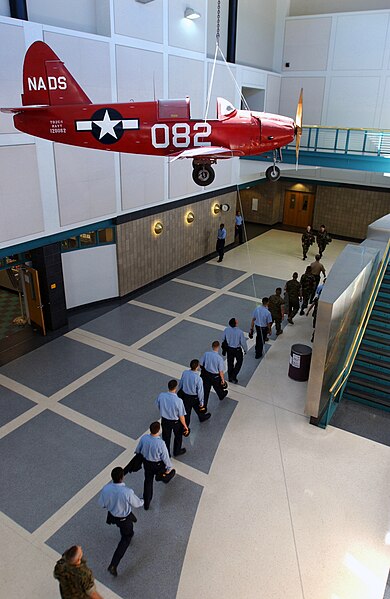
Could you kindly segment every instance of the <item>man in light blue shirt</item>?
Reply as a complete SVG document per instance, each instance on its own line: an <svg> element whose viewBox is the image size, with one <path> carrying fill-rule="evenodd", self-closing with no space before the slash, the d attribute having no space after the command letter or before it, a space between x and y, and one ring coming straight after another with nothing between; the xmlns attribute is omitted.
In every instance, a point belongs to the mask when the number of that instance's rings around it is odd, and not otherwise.
<svg viewBox="0 0 390 599"><path fill-rule="evenodd" d="M218 262L222 262L224 256L224 252L225 242L227 234L224 224L220 224L220 225L217 236L216 251L217 251L219 256L218 261Z"/></svg>
<svg viewBox="0 0 390 599"><path fill-rule="evenodd" d="M115 467L111 473L112 481L104 486L100 494L98 501L99 505L108 510L107 521L108 524L115 524L120 528L121 538L110 563L108 570L113 576L117 576L117 567L124 555L129 545L134 534L133 526L133 522L136 521L131 509L133 507L137 508L143 505L144 501L136 496L134 491L126 486L124 482L124 472L122 467Z"/></svg>
<svg viewBox="0 0 390 599"><path fill-rule="evenodd" d="M229 326L224 331L223 336L222 349L226 347L228 371L228 375L229 381L237 384L238 382L237 376L242 366L243 360L243 352L247 353L247 345L243 331L238 326L238 320L232 317L229 321Z"/></svg>
<svg viewBox="0 0 390 599"><path fill-rule="evenodd" d="M200 361L200 364L202 368L201 376L203 380L204 392L204 407L207 409L208 402L211 386L217 394L219 399L222 400L227 396L228 392L226 388L225 377L224 379L225 364L223 359L219 354L220 344L217 340L212 343L212 351L205 352Z"/></svg>
<svg viewBox="0 0 390 599"><path fill-rule="evenodd" d="M183 401L186 412L185 419L188 427L190 424L191 411L194 410L198 416L200 423L208 420L211 416L204 407L204 394L203 381L199 374L200 367L199 360L193 359L190 363L190 370L185 370L182 374L178 387L178 395Z"/></svg>
<svg viewBox="0 0 390 599"><path fill-rule="evenodd" d="M144 479L144 491L143 495L144 503L144 509L148 511L153 495L153 486L154 478L168 482L172 479L175 474L168 452L166 444L160 437L160 423L157 420L150 425L150 434L146 434L142 436L134 452L143 456L143 462L145 478Z"/></svg>
<svg viewBox="0 0 390 599"><path fill-rule="evenodd" d="M243 218L240 211L238 210L236 211L235 222L235 236L237 237L238 234L240 244L243 244L243 235L244 231Z"/></svg>
<svg viewBox="0 0 390 599"><path fill-rule="evenodd" d="M162 430L162 438L166 445L168 450L169 456L171 456L170 449L171 435L173 430L174 438L174 442L173 453L175 457L185 453L186 449L182 447L183 428L188 435L189 430L185 420L186 411L182 399L178 397L176 392L178 384L176 380L170 380L168 384L168 392L160 393L155 402L160 411Z"/></svg>
<svg viewBox="0 0 390 599"><path fill-rule="evenodd" d="M267 336L271 334L272 316L268 308L268 297L264 297L262 300L262 305L256 308L253 314L250 330L250 338L253 338L254 326L256 326L256 334L255 357L256 359L260 359L263 354L264 343L268 340Z"/></svg>

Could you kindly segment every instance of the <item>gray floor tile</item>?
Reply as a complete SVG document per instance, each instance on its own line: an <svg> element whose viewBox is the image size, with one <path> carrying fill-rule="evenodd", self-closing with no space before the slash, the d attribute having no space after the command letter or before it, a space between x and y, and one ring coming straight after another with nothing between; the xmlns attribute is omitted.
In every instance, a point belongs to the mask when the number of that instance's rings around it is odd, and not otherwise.
<svg viewBox="0 0 390 599"><path fill-rule="evenodd" d="M3 426L15 418L36 405L35 403L1 385L0 386L0 426Z"/></svg>
<svg viewBox="0 0 390 599"><path fill-rule="evenodd" d="M201 284L207 285L218 289L222 288L236 279L245 273L245 271L236 270L211 264L205 263L185 273L178 278Z"/></svg>
<svg viewBox="0 0 390 599"><path fill-rule="evenodd" d="M121 452L122 448L58 415L47 410L12 432L0 440L0 452L2 459L0 474L0 510L31 533L44 522Z"/></svg>
<svg viewBox="0 0 390 599"><path fill-rule="evenodd" d="M342 400L332 418L330 424L336 427L388 446L390 446L390 413L364 404L348 400Z"/></svg>
<svg viewBox="0 0 390 599"><path fill-rule="evenodd" d="M281 287L284 294L284 288L287 281L271 277L255 274L249 277L230 290L236 293L256 297L261 301L262 297L274 294L277 287Z"/></svg>
<svg viewBox="0 0 390 599"><path fill-rule="evenodd" d="M118 578L113 578L106 570L120 537L118 527L105 524L106 512L97 505L97 497L93 498L88 504L47 541L48 545L61 553L76 542L82 545L88 563L96 578L124 599L147 599L151 598L172 599L176 596L182 567L191 530L203 487L178 475L167 485L160 483L154 483L154 495L150 508L147 512L142 508L135 510L138 521L134 526L135 533L130 546L118 568ZM132 487L138 496L143 496L143 471L126 476L126 484Z"/></svg>
<svg viewBox="0 0 390 599"><path fill-rule="evenodd" d="M88 346L66 337L61 337L11 362L0 369L0 373L25 385L47 396L51 395L107 360L112 356L103 351Z"/></svg>
<svg viewBox="0 0 390 599"><path fill-rule="evenodd" d="M183 447L187 448L187 453L175 460L181 461L205 473L209 472L221 439L237 405L237 402L228 396L221 402L213 391L209 397L208 410L212 415L210 419L203 423L200 423L196 415L192 410L190 426L191 432L189 437L183 439Z"/></svg>
<svg viewBox="0 0 390 599"><path fill-rule="evenodd" d="M161 391L167 390L167 382L171 378L162 374L128 361L123 360L89 382L66 397L60 402L124 434L136 439L148 428L149 424L158 418L158 412L154 400Z"/></svg>
<svg viewBox="0 0 390 599"><path fill-rule="evenodd" d="M181 313L203 300L214 292L176 282L170 281L138 297L137 300L138 301Z"/></svg>
<svg viewBox="0 0 390 599"><path fill-rule="evenodd" d="M211 327L196 324L191 322L183 321L171 328L171 329L140 348L143 351L188 367L191 360L195 358L200 358L204 352L210 350L212 341L221 339L222 332Z"/></svg>
<svg viewBox="0 0 390 599"><path fill-rule="evenodd" d="M134 305L125 304L92 321L84 325L80 328L126 345L130 345L142 338L169 321L171 317L146 309Z"/></svg>
<svg viewBox="0 0 390 599"><path fill-rule="evenodd" d="M242 298L238 298L227 295L221 295L199 310L190 315L190 316L217 324L227 326L230 319L234 317L238 320L240 328L245 331L249 331L253 312L258 304L257 302Z"/></svg>

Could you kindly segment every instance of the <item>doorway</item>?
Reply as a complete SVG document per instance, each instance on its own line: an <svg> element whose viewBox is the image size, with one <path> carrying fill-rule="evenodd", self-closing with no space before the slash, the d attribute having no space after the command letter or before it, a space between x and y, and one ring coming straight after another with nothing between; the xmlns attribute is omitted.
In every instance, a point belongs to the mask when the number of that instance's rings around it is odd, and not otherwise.
<svg viewBox="0 0 390 599"><path fill-rule="evenodd" d="M315 193L296 191L286 191L284 205L283 224L301 228L305 228L312 223L314 208Z"/></svg>

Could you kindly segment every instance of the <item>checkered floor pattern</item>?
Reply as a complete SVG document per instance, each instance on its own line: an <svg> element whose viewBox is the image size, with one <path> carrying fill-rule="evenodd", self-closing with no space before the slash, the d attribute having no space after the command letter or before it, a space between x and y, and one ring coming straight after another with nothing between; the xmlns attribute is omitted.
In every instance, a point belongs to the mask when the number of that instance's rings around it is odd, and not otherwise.
<svg viewBox="0 0 390 599"><path fill-rule="evenodd" d="M23 327L13 324L12 322L14 318L20 315L20 311L18 295L12 292L6 290L0 289L0 339L6 338L22 329Z"/></svg>

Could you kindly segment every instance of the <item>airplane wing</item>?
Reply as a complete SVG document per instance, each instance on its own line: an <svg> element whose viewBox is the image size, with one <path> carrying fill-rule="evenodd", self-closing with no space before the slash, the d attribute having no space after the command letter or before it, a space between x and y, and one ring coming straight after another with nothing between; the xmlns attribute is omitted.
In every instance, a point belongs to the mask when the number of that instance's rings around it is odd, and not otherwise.
<svg viewBox="0 0 390 599"><path fill-rule="evenodd" d="M24 106L16 108L0 108L0 111L4 113L16 114L22 112L29 112L40 111L45 109L49 107L48 105L35 105L33 106Z"/></svg>
<svg viewBox="0 0 390 599"><path fill-rule="evenodd" d="M172 162L178 159L187 158L207 157L212 158L230 158L234 156L241 156L245 154L240 151L236 150L232 150L229 148L217 146L204 146L185 150L177 154L173 154L170 156L175 156L169 161Z"/></svg>

